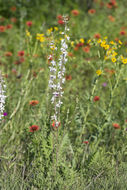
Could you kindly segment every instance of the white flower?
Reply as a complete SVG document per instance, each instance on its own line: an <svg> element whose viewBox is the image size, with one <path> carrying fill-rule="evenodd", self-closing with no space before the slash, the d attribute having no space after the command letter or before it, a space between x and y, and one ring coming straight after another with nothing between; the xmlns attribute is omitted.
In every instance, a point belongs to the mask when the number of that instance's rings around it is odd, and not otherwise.
<svg viewBox="0 0 127 190"><path fill-rule="evenodd" d="M0 119L2 119L3 115L4 108L6 96L4 95L5 93L6 85L4 84L4 80L2 78L1 71L0 74Z"/></svg>

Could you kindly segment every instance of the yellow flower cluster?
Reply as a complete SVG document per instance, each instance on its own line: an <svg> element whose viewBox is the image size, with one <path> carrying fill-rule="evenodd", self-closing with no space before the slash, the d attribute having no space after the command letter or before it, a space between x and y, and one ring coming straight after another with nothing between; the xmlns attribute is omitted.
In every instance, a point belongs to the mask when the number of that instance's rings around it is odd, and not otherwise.
<svg viewBox="0 0 127 190"><path fill-rule="evenodd" d="M82 43L84 43L85 42L83 38L81 38L80 41Z"/></svg>
<svg viewBox="0 0 127 190"><path fill-rule="evenodd" d="M121 55L122 62L123 64L127 64L127 58L125 58L122 56Z"/></svg>
<svg viewBox="0 0 127 190"><path fill-rule="evenodd" d="M102 71L101 70L97 70L96 73L99 77L102 73Z"/></svg>
<svg viewBox="0 0 127 190"><path fill-rule="evenodd" d="M40 42L44 42L45 40L44 34L41 34L37 33L36 39L40 41Z"/></svg>
<svg viewBox="0 0 127 190"><path fill-rule="evenodd" d="M48 35L49 33L50 35L53 30L58 31L58 27L53 27L52 29L52 27L48 29L47 31Z"/></svg>
<svg viewBox="0 0 127 190"><path fill-rule="evenodd" d="M26 31L26 36L30 37L31 36L29 31L27 29Z"/></svg>

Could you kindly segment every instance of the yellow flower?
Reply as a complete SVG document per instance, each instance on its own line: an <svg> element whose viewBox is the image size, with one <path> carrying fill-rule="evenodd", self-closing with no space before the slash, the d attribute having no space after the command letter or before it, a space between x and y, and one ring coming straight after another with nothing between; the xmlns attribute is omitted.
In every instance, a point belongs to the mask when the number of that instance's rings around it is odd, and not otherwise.
<svg viewBox="0 0 127 190"><path fill-rule="evenodd" d="M107 55L110 55L111 54L111 50L108 50L107 53Z"/></svg>
<svg viewBox="0 0 127 190"><path fill-rule="evenodd" d="M109 37L105 36L104 39L107 39Z"/></svg>
<svg viewBox="0 0 127 190"><path fill-rule="evenodd" d="M123 59L122 58L122 63L125 64L127 64L127 58Z"/></svg>
<svg viewBox="0 0 127 190"><path fill-rule="evenodd" d="M26 36L30 37L31 36L29 31L27 29L26 31Z"/></svg>
<svg viewBox="0 0 127 190"><path fill-rule="evenodd" d="M112 59L112 62L116 62L116 58L114 56Z"/></svg>
<svg viewBox="0 0 127 190"><path fill-rule="evenodd" d="M105 39L103 42L102 40L101 47L105 47L106 43Z"/></svg>
<svg viewBox="0 0 127 190"><path fill-rule="evenodd" d="M114 41L110 41L110 44L114 45L115 44Z"/></svg>
<svg viewBox="0 0 127 190"><path fill-rule="evenodd" d="M106 45L104 46L105 50L109 49L110 46L108 45Z"/></svg>
<svg viewBox="0 0 127 190"><path fill-rule="evenodd" d="M100 38L97 42L100 43L102 42Z"/></svg>
<svg viewBox="0 0 127 190"><path fill-rule="evenodd" d="M115 50L112 55L114 58L118 53L115 52Z"/></svg>
<svg viewBox="0 0 127 190"><path fill-rule="evenodd" d="M96 73L99 77L102 73L102 71L101 70L97 70Z"/></svg>
<svg viewBox="0 0 127 190"><path fill-rule="evenodd" d="M55 50L55 46L56 45L50 47L51 50Z"/></svg>
<svg viewBox="0 0 127 190"><path fill-rule="evenodd" d="M54 30L58 31L58 27L54 27Z"/></svg>
<svg viewBox="0 0 127 190"><path fill-rule="evenodd" d="M89 44L91 41L91 39L89 39L87 43Z"/></svg>
<svg viewBox="0 0 127 190"><path fill-rule="evenodd" d="M120 40L117 42L120 42L118 43L122 45L122 43Z"/></svg>
<svg viewBox="0 0 127 190"><path fill-rule="evenodd" d="M109 58L106 56L104 56L104 60L107 60Z"/></svg>
<svg viewBox="0 0 127 190"><path fill-rule="evenodd" d="M84 39L82 37L80 40L81 43L84 43Z"/></svg>
<svg viewBox="0 0 127 190"><path fill-rule="evenodd" d="M50 34L53 30L53 28L51 28L46 31Z"/></svg>
<svg viewBox="0 0 127 190"><path fill-rule="evenodd" d="M41 34L37 33L36 39L40 41L41 42L45 41L45 39L44 34Z"/></svg>
<svg viewBox="0 0 127 190"><path fill-rule="evenodd" d="M71 41L71 46L74 47L74 41Z"/></svg>

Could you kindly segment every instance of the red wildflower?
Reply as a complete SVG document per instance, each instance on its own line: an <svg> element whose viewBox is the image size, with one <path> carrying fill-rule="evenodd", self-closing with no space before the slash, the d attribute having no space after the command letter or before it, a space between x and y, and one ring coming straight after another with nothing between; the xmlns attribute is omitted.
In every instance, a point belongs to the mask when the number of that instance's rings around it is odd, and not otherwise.
<svg viewBox="0 0 127 190"><path fill-rule="evenodd" d="M70 75L66 75L65 79L66 77L66 80L72 80L72 76Z"/></svg>
<svg viewBox="0 0 127 190"><path fill-rule="evenodd" d="M82 47L84 44L85 43L81 43L81 42L75 45L78 47Z"/></svg>
<svg viewBox="0 0 127 190"><path fill-rule="evenodd" d="M62 15L58 15L57 18L59 20L63 20L63 19Z"/></svg>
<svg viewBox="0 0 127 190"><path fill-rule="evenodd" d="M120 35L125 35L126 33L123 29L121 32L120 30Z"/></svg>
<svg viewBox="0 0 127 190"><path fill-rule="evenodd" d="M94 33L94 38L98 39L102 36L98 33L96 33L95 35Z"/></svg>
<svg viewBox="0 0 127 190"><path fill-rule="evenodd" d="M89 9L88 12L90 14L95 14L96 12L96 10L94 9Z"/></svg>
<svg viewBox="0 0 127 190"><path fill-rule="evenodd" d="M84 144L89 144L89 141L83 141Z"/></svg>
<svg viewBox="0 0 127 190"><path fill-rule="evenodd" d="M111 22L114 22L115 20L115 18L111 15L109 15L108 18Z"/></svg>
<svg viewBox="0 0 127 190"><path fill-rule="evenodd" d="M17 74L17 73L16 69L12 69L12 73Z"/></svg>
<svg viewBox="0 0 127 190"><path fill-rule="evenodd" d="M23 63L25 60L22 56L19 61L21 62L19 63Z"/></svg>
<svg viewBox="0 0 127 190"><path fill-rule="evenodd" d="M39 130L39 126L35 125L33 125L28 128L30 129L29 132L34 132Z"/></svg>
<svg viewBox="0 0 127 190"><path fill-rule="evenodd" d="M78 51L79 47L75 46L77 47L74 47L74 51Z"/></svg>
<svg viewBox="0 0 127 190"><path fill-rule="evenodd" d="M53 121L52 126L54 128L58 128L60 126L60 122L57 122Z"/></svg>
<svg viewBox="0 0 127 190"><path fill-rule="evenodd" d="M21 64L20 60L18 60L13 63L16 65L20 65Z"/></svg>
<svg viewBox="0 0 127 190"><path fill-rule="evenodd" d="M112 126L116 129L120 129L120 125L117 123L113 123Z"/></svg>
<svg viewBox="0 0 127 190"><path fill-rule="evenodd" d="M77 10L72 10L71 13L74 17L75 16L79 15L79 11Z"/></svg>
<svg viewBox="0 0 127 190"><path fill-rule="evenodd" d="M8 74L5 74L4 77L7 78L8 78Z"/></svg>
<svg viewBox="0 0 127 190"><path fill-rule="evenodd" d="M8 24L6 27L6 29L10 29L14 26L12 24Z"/></svg>
<svg viewBox="0 0 127 190"><path fill-rule="evenodd" d="M58 20L58 24L63 25L64 23L64 21L62 20Z"/></svg>
<svg viewBox="0 0 127 190"><path fill-rule="evenodd" d="M28 27L31 27L33 23L31 22L33 21L27 21L26 24Z"/></svg>
<svg viewBox="0 0 127 190"><path fill-rule="evenodd" d="M71 57L73 57L74 56L72 52L68 52L68 56Z"/></svg>
<svg viewBox="0 0 127 190"><path fill-rule="evenodd" d="M100 97L99 96L95 96L93 100L95 102L100 100Z"/></svg>
<svg viewBox="0 0 127 190"><path fill-rule="evenodd" d="M7 52L6 51L5 56L10 57L12 56L12 52Z"/></svg>
<svg viewBox="0 0 127 190"><path fill-rule="evenodd" d="M84 52L89 53L90 49L90 47L88 46L86 46L82 48Z"/></svg>
<svg viewBox="0 0 127 190"><path fill-rule="evenodd" d="M34 106L38 104L40 102L37 100L33 100L29 102L29 105Z"/></svg>
<svg viewBox="0 0 127 190"><path fill-rule="evenodd" d="M116 37L115 40L117 43L119 40L119 38Z"/></svg>
<svg viewBox="0 0 127 190"><path fill-rule="evenodd" d="M110 1L112 5L112 6L116 7L117 5L116 0L110 0Z"/></svg>
<svg viewBox="0 0 127 190"><path fill-rule="evenodd" d="M18 54L18 56L24 56L24 51L19 51Z"/></svg>
<svg viewBox="0 0 127 190"><path fill-rule="evenodd" d="M117 6L116 0L110 0L110 2L106 4L107 8L112 9L113 7L116 8Z"/></svg>
<svg viewBox="0 0 127 190"><path fill-rule="evenodd" d="M33 77L36 77L37 76L37 72L33 71Z"/></svg>
<svg viewBox="0 0 127 190"><path fill-rule="evenodd" d="M0 28L0 32L4 32L6 28L6 27L1 25Z"/></svg>
<svg viewBox="0 0 127 190"><path fill-rule="evenodd" d="M12 8L11 6L11 11L14 12L16 11L16 7L14 5Z"/></svg>
<svg viewBox="0 0 127 190"><path fill-rule="evenodd" d="M104 2L100 2L100 7L103 7L104 6Z"/></svg>
<svg viewBox="0 0 127 190"><path fill-rule="evenodd" d="M112 9L112 7L113 7L111 2L110 2L106 4L107 8Z"/></svg>
<svg viewBox="0 0 127 190"><path fill-rule="evenodd" d="M10 20L12 21L10 22L16 23L17 19L14 17L13 16Z"/></svg>

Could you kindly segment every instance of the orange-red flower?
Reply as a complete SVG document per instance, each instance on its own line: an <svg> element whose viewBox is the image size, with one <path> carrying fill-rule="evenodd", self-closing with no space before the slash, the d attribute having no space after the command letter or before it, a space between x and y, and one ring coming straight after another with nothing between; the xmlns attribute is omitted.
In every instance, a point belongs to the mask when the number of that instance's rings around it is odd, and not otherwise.
<svg viewBox="0 0 127 190"><path fill-rule="evenodd" d="M34 132L39 130L39 126L37 125L33 125L29 127L29 132Z"/></svg>
<svg viewBox="0 0 127 190"><path fill-rule="evenodd" d="M8 24L6 27L6 29L10 29L14 26L12 24Z"/></svg>
<svg viewBox="0 0 127 190"><path fill-rule="evenodd" d="M86 46L82 48L85 53L89 53L90 49L90 46Z"/></svg>
<svg viewBox="0 0 127 190"><path fill-rule="evenodd" d="M116 0L110 0L110 2L106 4L107 8L112 9L112 8L116 8L117 6Z"/></svg>
<svg viewBox="0 0 127 190"><path fill-rule="evenodd" d="M6 27L1 25L0 28L0 32L4 32L6 28Z"/></svg>
<svg viewBox="0 0 127 190"><path fill-rule="evenodd" d="M96 12L96 10L94 9L89 9L88 12L90 14L95 14Z"/></svg>
<svg viewBox="0 0 127 190"><path fill-rule="evenodd" d="M33 100L29 102L29 105L34 106L38 104L40 102L37 100Z"/></svg>
<svg viewBox="0 0 127 190"><path fill-rule="evenodd" d="M58 24L63 25L64 23L64 21L62 20L58 20Z"/></svg>
<svg viewBox="0 0 127 190"><path fill-rule="evenodd" d="M72 52L68 52L68 56L71 57L73 57L74 56Z"/></svg>
<svg viewBox="0 0 127 190"><path fill-rule="evenodd" d="M85 44L83 43L81 43L81 42L77 44L76 43L76 47L81 47Z"/></svg>
<svg viewBox="0 0 127 190"><path fill-rule="evenodd" d="M66 80L72 80L72 76L70 75L66 75L65 79L66 77Z"/></svg>
<svg viewBox="0 0 127 190"><path fill-rule="evenodd" d="M16 11L16 7L14 5L12 8L11 6L11 11L14 12Z"/></svg>
<svg viewBox="0 0 127 190"><path fill-rule="evenodd" d="M117 43L119 40L119 38L116 37L115 40Z"/></svg>
<svg viewBox="0 0 127 190"><path fill-rule="evenodd" d="M120 129L120 125L117 123L113 123L112 126L116 129Z"/></svg>
<svg viewBox="0 0 127 190"><path fill-rule="evenodd" d="M120 35L125 35L126 33L123 29L121 32L120 30Z"/></svg>
<svg viewBox="0 0 127 190"><path fill-rule="evenodd" d="M83 141L84 144L89 144L89 141Z"/></svg>
<svg viewBox="0 0 127 190"><path fill-rule="evenodd" d="M108 18L111 22L114 22L115 20L115 18L111 15L109 15Z"/></svg>
<svg viewBox="0 0 127 190"><path fill-rule="evenodd" d="M62 15L58 15L57 18L59 20L63 20L63 19Z"/></svg>
<svg viewBox="0 0 127 190"><path fill-rule="evenodd" d="M24 56L25 52L24 54L24 51L19 51L18 54L18 56L22 56L20 57Z"/></svg>
<svg viewBox="0 0 127 190"><path fill-rule="evenodd" d="M28 27L31 27L33 23L31 22L33 21L27 21L26 24Z"/></svg>
<svg viewBox="0 0 127 190"><path fill-rule="evenodd" d="M6 51L5 56L10 57L12 56L12 52L7 52Z"/></svg>
<svg viewBox="0 0 127 190"><path fill-rule="evenodd" d="M96 33L95 35L94 33L94 38L98 39L102 36L98 33Z"/></svg>
<svg viewBox="0 0 127 190"><path fill-rule="evenodd" d="M61 123L59 122L58 121L57 125L55 121L53 121L52 126L54 128L58 128L59 127Z"/></svg>
<svg viewBox="0 0 127 190"><path fill-rule="evenodd" d="M74 17L75 16L79 15L79 11L77 10L72 10L71 13Z"/></svg>
<svg viewBox="0 0 127 190"><path fill-rule="evenodd" d="M14 17L13 16L10 20L12 21L10 22L16 23L17 21L18 20Z"/></svg>
<svg viewBox="0 0 127 190"><path fill-rule="evenodd" d="M95 96L93 100L95 102L100 100L100 97L99 96Z"/></svg>
<svg viewBox="0 0 127 190"><path fill-rule="evenodd" d="M74 47L74 51L78 51L79 47L75 46L77 47Z"/></svg>

